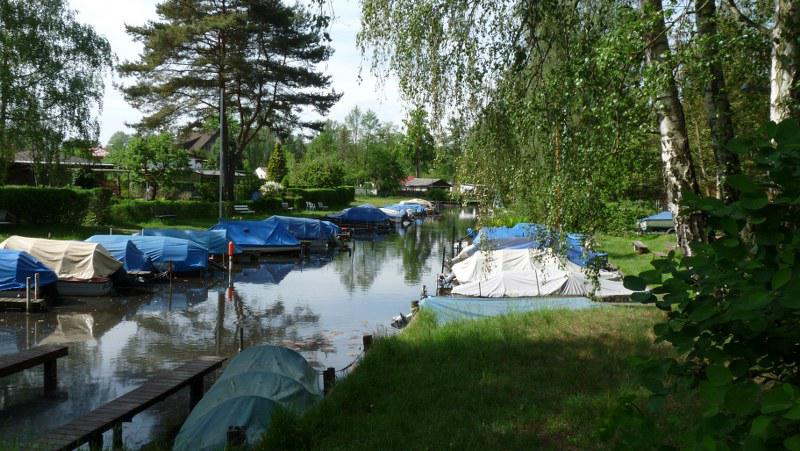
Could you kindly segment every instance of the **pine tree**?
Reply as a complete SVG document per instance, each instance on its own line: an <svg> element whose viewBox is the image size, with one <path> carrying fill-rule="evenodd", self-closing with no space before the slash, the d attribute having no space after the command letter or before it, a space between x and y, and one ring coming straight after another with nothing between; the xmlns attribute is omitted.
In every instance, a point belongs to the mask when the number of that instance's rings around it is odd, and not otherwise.
<svg viewBox="0 0 800 451"><path fill-rule="evenodd" d="M270 157L266 171L268 180L281 183L288 172L286 164L286 161L282 147L280 143L276 143Z"/></svg>

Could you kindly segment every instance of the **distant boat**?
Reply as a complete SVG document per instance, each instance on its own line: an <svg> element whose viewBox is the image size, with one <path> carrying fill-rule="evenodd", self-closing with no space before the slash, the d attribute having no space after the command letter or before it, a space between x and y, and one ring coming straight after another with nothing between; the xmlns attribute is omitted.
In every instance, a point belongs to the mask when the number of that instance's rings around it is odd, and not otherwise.
<svg viewBox="0 0 800 451"><path fill-rule="evenodd" d="M228 255L228 243L230 240L225 230L201 230L169 229L143 229L138 235L151 236L163 236L189 240L207 249L210 255ZM238 254L243 251L237 246L234 246L234 254Z"/></svg>
<svg viewBox="0 0 800 451"><path fill-rule="evenodd" d="M340 226L345 226L357 229L365 229L369 231L389 231L393 229L393 224L391 218L385 213L378 208L368 204L345 209L340 212L329 215L324 218Z"/></svg>
<svg viewBox="0 0 800 451"><path fill-rule="evenodd" d="M57 275L53 271L27 252L7 249L0 250L0 296L9 297L25 297L26 281L30 276L31 282L31 289L33 289L33 285L36 274L39 274L39 289L42 290L46 287L54 286L58 279Z"/></svg>
<svg viewBox="0 0 800 451"><path fill-rule="evenodd" d="M637 222L641 231L655 231L659 230L663 231L667 231L674 228L673 214L669 211L663 211L653 215L639 219Z"/></svg>
<svg viewBox="0 0 800 451"><path fill-rule="evenodd" d="M33 256L57 274L59 280L56 285L59 294L63 296L104 296L109 294L113 288L113 283L110 277L123 267L122 262L116 259L100 244L80 241L54 240L11 236L0 244L0 249L7 249L24 251Z"/></svg>
<svg viewBox="0 0 800 451"><path fill-rule="evenodd" d="M283 225L289 232L293 236L300 241L309 242L312 248L327 248L328 246L336 243L338 237L341 233L340 227L329 221L310 218L292 217L275 215L264 220L264 222L277 222Z"/></svg>
<svg viewBox="0 0 800 451"><path fill-rule="evenodd" d="M156 269L149 257L142 252L131 240L121 239L114 235L95 235L84 241L88 242L100 244L115 258L123 263L123 268L125 272L131 275L144 275L153 273Z"/></svg>
<svg viewBox="0 0 800 451"><path fill-rule="evenodd" d="M396 210L382 207L378 208L389 217L391 221L397 224L401 224L404 222L410 221L410 216L413 216L404 211Z"/></svg>
<svg viewBox="0 0 800 451"><path fill-rule="evenodd" d="M299 252L301 247L300 241L292 235L286 227L280 221L264 221L246 220L242 221L230 220L224 220L211 227L210 230L224 230L232 241L245 252L256 253L280 253Z"/></svg>

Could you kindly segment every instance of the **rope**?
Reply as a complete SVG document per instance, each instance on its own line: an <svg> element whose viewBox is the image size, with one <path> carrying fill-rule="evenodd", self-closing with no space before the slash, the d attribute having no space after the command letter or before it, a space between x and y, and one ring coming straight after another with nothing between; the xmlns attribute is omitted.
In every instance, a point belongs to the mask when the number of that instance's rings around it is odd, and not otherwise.
<svg viewBox="0 0 800 451"><path fill-rule="evenodd" d="M344 367L336 370L337 373L341 373L346 371L349 369L361 360L364 355L364 351L362 350L356 357L354 360ZM318 376L319 375L323 375L325 373L323 372L317 371Z"/></svg>

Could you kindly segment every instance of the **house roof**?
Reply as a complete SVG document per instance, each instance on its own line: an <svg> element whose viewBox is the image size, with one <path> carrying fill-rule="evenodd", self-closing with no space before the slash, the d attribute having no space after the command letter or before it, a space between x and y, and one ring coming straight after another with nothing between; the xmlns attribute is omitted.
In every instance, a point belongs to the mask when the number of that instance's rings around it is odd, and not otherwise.
<svg viewBox="0 0 800 451"><path fill-rule="evenodd" d="M191 154L197 155L200 154L205 155L206 151L213 145L216 140L218 135L218 131L210 133L195 133L188 136L180 142L180 146L187 150Z"/></svg>
<svg viewBox="0 0 800 451"><path fill-rule="evenodd" d="M405 184L406 187L427 187L436 185L443 186L451 186L451 184L446 181L442 179L436 178L413 178L413 179L406 181Z"/></svg>
<svg viewBox="0 0 800 451"><path fill-rule="evenodd" d="M65 156L59 161L61 165L72 166L90 166L98 168L113 168L113 165L108 163L104 163L74 156ZM32 153L29 151L20 151L15 154L14 163L24 165L31 165L35 163Z"/></svg>

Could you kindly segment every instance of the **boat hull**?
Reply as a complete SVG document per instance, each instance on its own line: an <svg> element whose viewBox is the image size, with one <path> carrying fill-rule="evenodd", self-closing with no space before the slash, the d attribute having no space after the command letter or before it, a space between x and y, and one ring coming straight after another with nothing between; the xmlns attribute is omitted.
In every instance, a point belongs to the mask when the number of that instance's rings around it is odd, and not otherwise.
<svg viewBox="0 0 800 451"><path fill-rule="evenodd" d="M77 297L88 296L92 297L99 296L107 296L112 293L114 286L113 282L108 278L103 280L78 281L66 280L59 280L56 284L56 288L60 296L71 297Z"/></svg>

